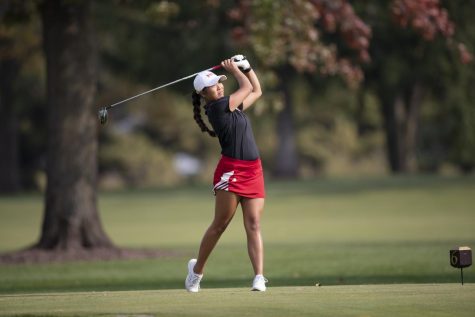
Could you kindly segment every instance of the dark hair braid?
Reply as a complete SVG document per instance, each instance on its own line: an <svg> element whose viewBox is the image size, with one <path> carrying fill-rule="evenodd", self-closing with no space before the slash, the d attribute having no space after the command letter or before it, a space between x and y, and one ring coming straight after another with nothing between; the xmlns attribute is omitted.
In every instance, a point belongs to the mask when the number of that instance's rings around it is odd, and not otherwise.
<svg viewBox="0 0 475 317"><path fill-rule="evenodd" d="M212 137L216 137L216 133L212 130L209 129L203 120L201 116L201 96L193 90L192 97L194 119L200 128L202 132L206 132Z"/></svg>

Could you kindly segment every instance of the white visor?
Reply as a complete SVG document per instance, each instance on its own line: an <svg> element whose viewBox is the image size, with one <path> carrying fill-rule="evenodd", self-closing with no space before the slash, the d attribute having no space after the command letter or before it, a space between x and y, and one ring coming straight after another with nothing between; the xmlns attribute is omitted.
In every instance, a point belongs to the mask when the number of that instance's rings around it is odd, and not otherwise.
<svg viewBox="0 0 475 317"><path fill-rule="evenodd" d="M217 75L210 71L203 71L199 73L198 74L194 80L194 87L197 93L200 93L204 88L216 85L218 82L222 82L228 78L224 75L217 76Z"/></svg>

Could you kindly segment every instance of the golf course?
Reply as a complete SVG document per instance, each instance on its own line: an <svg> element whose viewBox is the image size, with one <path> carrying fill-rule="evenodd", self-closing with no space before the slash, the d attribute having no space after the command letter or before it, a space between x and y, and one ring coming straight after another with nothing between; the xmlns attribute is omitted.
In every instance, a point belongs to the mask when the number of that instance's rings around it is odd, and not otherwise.
<svg viewBox="0 0 475 317"><path fill-rule="evenodd" d="M449 264L449 250L455 246L475 246L475 181L474 177L406 176L395 177L328 179L293 182L271 182L267 184L267 200L262 225L265 248L265 274L269 281L267 293L250 292L253 274L247 253L242 214L238 212L209 259L199 294L186 293L183 286L188 258L195 257L202 234L212 220L214 199L209 187L200 185L172 188L103 192L99 193L99 207L105 230L118 247L162 250L164 256L152 259L64 262L33 264L0 264L0 316L416 316L473 316L475 309L475 291L473 266L464 269L464 286L460 282L460 271ZM0 252L4 253L28 247L38 239L43 211L43 200L40 193L0 197Z"/></svg>

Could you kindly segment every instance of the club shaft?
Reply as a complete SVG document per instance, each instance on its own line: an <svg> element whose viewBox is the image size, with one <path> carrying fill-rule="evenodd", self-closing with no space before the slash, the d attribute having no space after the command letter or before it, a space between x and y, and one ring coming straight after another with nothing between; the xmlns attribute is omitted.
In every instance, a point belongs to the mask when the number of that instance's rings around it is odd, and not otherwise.
<svg viewBox="0 0 475 317"><path fill-rule="evenodd" d="M200 73L201 72L198 72L193 74L174 81L160 86L147 91L141 93L126 99L105 107L106 110L110 109L118 105L134 99L149 93L160 89L174 84L193 77ZM209 71L219 69L223 66L217 65L205 70Z"/></svg>

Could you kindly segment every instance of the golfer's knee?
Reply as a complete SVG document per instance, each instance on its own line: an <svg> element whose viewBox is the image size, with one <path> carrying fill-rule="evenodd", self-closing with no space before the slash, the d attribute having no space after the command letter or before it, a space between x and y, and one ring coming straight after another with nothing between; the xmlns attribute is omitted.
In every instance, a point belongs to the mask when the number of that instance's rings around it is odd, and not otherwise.
<svg viewBox="0 0 475 317"><path fill-rule="evenodd" d="M247 231L250 232L259 232L260 230L260 223L259 219L255 217L251 217L246 220L246 222L245 226Z"/></svg>
<svg viewBox="0 0 475 317"><path fill-rule="evenodd" d="M209 229L212 234L220 236L226 229L229 223L230 222L225 222L227 223L213 223Z"/></svg>

